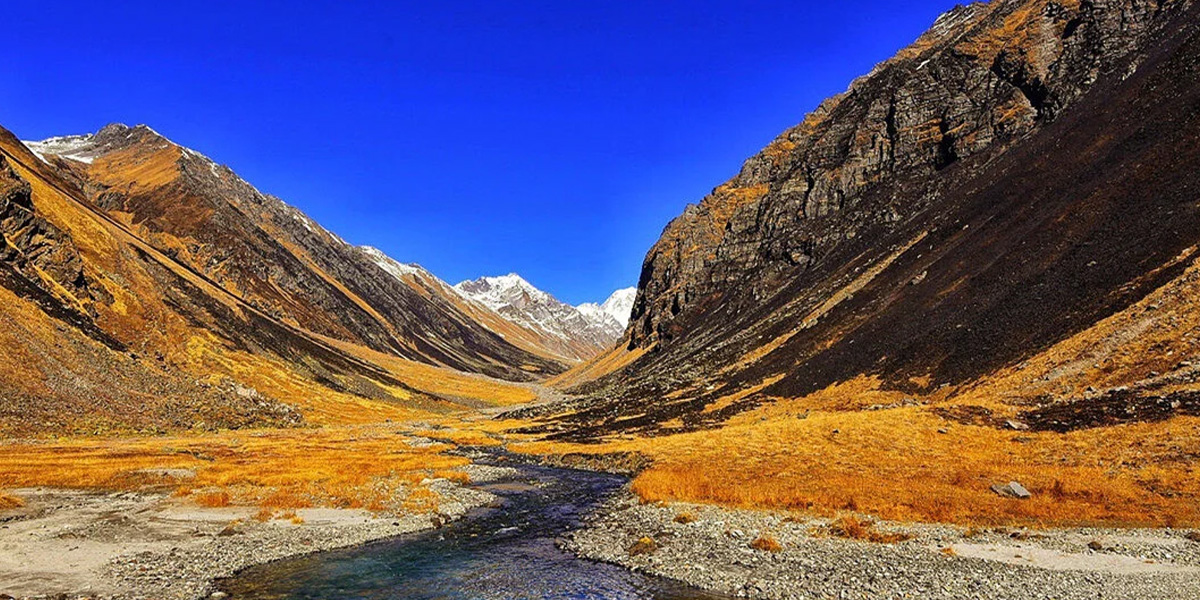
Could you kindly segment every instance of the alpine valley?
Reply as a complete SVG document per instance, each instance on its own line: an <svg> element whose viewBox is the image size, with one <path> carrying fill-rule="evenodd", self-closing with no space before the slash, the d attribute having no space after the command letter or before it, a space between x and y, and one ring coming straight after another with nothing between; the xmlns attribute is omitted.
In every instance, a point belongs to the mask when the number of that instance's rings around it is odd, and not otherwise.
<svg viewBox="0 0 1200 600"><path fill-rule="evenodd" d="M919 38L804 116L667 225L645 256L637 286L575 307L512 273L448 284L424 268L346 241L219 164L140 125L31 142L0 129L0 551L0 597L277 598L1060 598L1200 598L1200 168L1200 4L1190 0L992 0L953 7Z"/></svg>

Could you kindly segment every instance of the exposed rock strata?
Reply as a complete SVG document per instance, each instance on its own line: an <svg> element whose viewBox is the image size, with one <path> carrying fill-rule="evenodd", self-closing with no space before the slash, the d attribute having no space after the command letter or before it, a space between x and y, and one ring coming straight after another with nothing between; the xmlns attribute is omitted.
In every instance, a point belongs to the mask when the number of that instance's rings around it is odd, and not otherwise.
<svg viewBox="0 0 1200 600"><path fill-rule="evenodd" d="M860 375L878 376L886 385L919 392L963 384L1018 362L1124 309L1182 272L1199 240L1196 199L1198 14L1193 2L1005 0L957 8L912 46L859 79L746 162L738 175L672 222L646 258L627 339L630 349L651 349L625 369L579 389L592 397L573 418L597 431L648 428L679 416L692 425L715 421L773 396L799 396ZM774 382L744 399L701 416L703 407L769 379Z"/></svg>

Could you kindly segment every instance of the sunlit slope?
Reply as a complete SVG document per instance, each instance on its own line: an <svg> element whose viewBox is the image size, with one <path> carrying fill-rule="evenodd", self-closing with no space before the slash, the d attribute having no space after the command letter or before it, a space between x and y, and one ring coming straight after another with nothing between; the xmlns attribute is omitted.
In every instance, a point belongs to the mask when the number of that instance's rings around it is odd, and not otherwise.
<svg viewBox="0 0 1200 600"><path fill-rule="evenodd" d="M0 132L3 249L0 255L0 292L4 297L0 382L6 402L0 405L0 435L260 425L292 425L304 421L333 423L379 421L460 409L461 401L437 397L444 384L432 373L444 371L449 382L460 376L429 365L414 388L404 381L406 361L396 357L392 371L263 310L172 255L179 253L160 239L161 250L140 237L154 233L104 212L87 201L72 168L43 163L8 132ZM477 404L512 395L504 386L481 376L469 390L456 389L455 396ZM143 181L154 181L171 168L151 161L138 164Z"/></svg>
<svg viewBox="0 0 1200 600"><path fill-rule="evenodd" d="M89 203L132 228L143 240L278 320L318 334L363 345L409 359L512 379L527 379L560 371L560 364L517 348L446 300L417 293L390 276L358 248L351 246L278 198L260 192L229 169L172 142L145 126L111 125L75 143L66 158L45 154L68 176L75 180ZM71 159L86 153L86 161Z"/></svg>

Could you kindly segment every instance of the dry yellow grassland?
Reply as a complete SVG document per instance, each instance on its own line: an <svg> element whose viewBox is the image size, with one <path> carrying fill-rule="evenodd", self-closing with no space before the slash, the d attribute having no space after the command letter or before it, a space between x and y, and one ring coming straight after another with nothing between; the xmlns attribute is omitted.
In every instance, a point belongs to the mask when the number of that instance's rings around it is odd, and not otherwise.
<svg viewBox="0 0 1200 600"><path fill-rule="evenodd" d="M198 436L110 439L78 439L55 442L8 444L0 454L0 489L42 486L107 490L148 489L171 490L178 496L189 497L202 506L249 505L272 509L291 509L317 506L367 509L383 511L436 508L436 495L419 483L432 476L464 481L465 475L456 469L468 463L467 459L444 454L450 445L412 447L394 427L369 426L288 430L250 430Z"/></svg>
<svg viewBox="0 0 1200 600"><path fill-rule="evenodd" d="M5 510L20 507L24 505L24 501L18 497L7 493L0 492L0 510Z"/></svg>
<svg viewBox="0 0 1200 600"><path fill-rule="evenodd" d="M850 510L892 520L983 524L1165 526L1200 525L1200 475L1188 458L1200 444L1200 418L1181 417L1160 423L1143 423L1063 434L1019 432L949 423L920 406L878 411L821 410L803 402L782 402L740 415L721 428L652 438L625 439L587 445L544 442L513 444L518 452L545 453L635 451L649 456L654 464L635 479L632 489L645 501L677 501L711 503L744 508L797 510L828 517ZM1034 493L1031 500L1001 498L989 489L992 484L1018 480Z"/></svg>

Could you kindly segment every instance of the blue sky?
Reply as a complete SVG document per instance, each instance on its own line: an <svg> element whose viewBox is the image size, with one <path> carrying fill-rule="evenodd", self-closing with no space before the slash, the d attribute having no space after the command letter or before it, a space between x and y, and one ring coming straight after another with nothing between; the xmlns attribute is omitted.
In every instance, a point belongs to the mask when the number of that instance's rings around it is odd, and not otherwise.
<svg viewBox="0 0 1200 600"><path fill-rule="evenodd" d="M352 243L376 245L403 262L418 262L449 281L514 271L568 302L600 301L615 288L635 285L643 258L668 221L737 171L743 161L819 103L917 37L955 3L947 0L806 2L731 1L363 2L18 2L5 4L5 65L0 70L0 124L27 139L93 131L110 122L142 123L229 166L262 190L282 197Z"/></svg>

